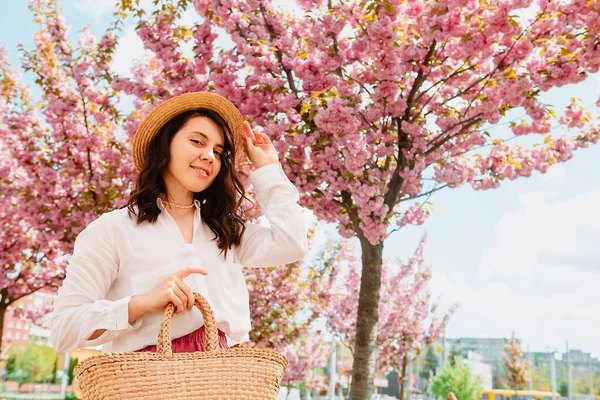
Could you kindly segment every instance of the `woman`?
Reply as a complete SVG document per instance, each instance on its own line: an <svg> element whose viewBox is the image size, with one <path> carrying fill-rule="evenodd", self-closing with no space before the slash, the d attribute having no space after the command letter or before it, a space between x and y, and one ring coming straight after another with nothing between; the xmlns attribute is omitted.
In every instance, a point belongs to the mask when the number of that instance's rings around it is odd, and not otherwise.
<svg viewBox="0 0 600 400"><path fill-rule="evenodd" d="M202 315L194 305L193 292L198 292L207 299L213 309L219 332L219 346L225 348L248 340L250 321L248 292L242 271L243 265L256 267L284 264L300 260L307 252L306 230L297 190L284 174L274 146L266 135L252 130L233 104L219 95L205 92L194 92L171 98L152 110L140 125L133 138L133 160L139 174L127 206L104 214L90 224L78 235L62 286L59 290L51 322L50 344L59 352L81 348L102 345L102 352L154 351L165 306L172 301L177 307L172 323L173 352L204 350L204 329ZM234 164L243 149L256 169L248 176L271 227L246 222L241 205L245 199L245 192L236 175Z"/></svg>

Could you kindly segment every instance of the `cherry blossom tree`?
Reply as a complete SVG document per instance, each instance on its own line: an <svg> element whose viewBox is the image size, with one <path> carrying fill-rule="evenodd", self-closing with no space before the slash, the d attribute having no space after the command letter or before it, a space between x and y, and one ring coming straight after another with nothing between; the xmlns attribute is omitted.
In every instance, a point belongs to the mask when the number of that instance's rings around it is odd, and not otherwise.
<svg viewBox="0 0 600 400"><path fill-rule="evenodd" d="M503 181L525 177L571 158L574 151L598 141L598 126L576 101L563 112L544 103L543 94L555 87L581 82L598 70L600 46L598 40L600 2L585 0L537 0L537 13L529 22L515 18L515 11L533 5L533 0L429 0L396 2L385 0L346 1L302 0L297 2L301 12L288 14L274 7L269 0L226 0L164 1L156 11L139 16L138 33L153 57L135 66L132 78L115 78L113 88L136 97L136 112L128 118L126 127L131 133L148 107L173 95L192 90L213 90L231 99L254 125L261 128L278 144L285 170L302 193L302 204L322 220L337 223L342 236L358 238L363 256L357 317L351 399L365 399L372 393L384 242L392 231L410 224L422 224L431 211L424 200L441 188L468 185L478 190L499 187ZM502 121L512 110L526 114L522 122L511 122L510 129L516 137L531 135L536 145L523 147L505 137L492 135L487 128ZM197 11L202 21L193 26L182 26L179 15L189 7ZM217 27L222 29L234 43L233 48L216 48ZM575 128L563 137L550 134L555 123ZM135 1L121 1L126 10L140 11ZM193 42L193 57L184 55L182 44Z"/></svg>
<svg viewBox="0 0 600 400"><path fill-rule="evenodd" d="M404 392L406 369L412 353L428 347L442 335L452 310L443 316L437 314L437 304L431 302L431 294L428 286L432 270L424 264L423 253L425 237L419 244L413 256L404 263L393 264L384 262L382 270L382 292L386 294L379 303L379 320L378 335L376 339L377 355L375 370L385 375L396 369L400 380L400 393ZM348 320L356 318L360 284L360 266L358 262L350 263L346 276L339 275L336 285L329 296L327 308L328 326L353 353L356 351L355 346L356 325L348 324Z"/></svg>
<svg viewBox="0 0 600 400"><path fill-rule="evenodd" d="M244 273L249 291L252 328L250 335L251 342L260 347L271 347L282 351L298 342L300 338L308 335L317 319L322 316L322 311L326 305L324 299L331 290L339 269L337 262L343 257L339 252L344 250L332 241L327 241L313 260L308 260L292 263L282 266L263 268L245 268ZM317 228L309 228L308 242L310 247Z"/></svg>
<svg viewBox="0 0 600 400"><path fill-rule="evenodd" d="M519 390L523 389L527 383L528 377L531 372L529 362L523 358L523 352L521 348L521 344L513 337L507 341L505 345L505 351L502 355L504 364L506 368L508 376L506 383L510 389Z"/></svg>
<svg viewBox="0 0 600 400"><path fill-rule="evenodd" d="M289 364L282 380L282 385L287 386L289 394L292 388L304 383L307 387L318 386L321 380L315 372L315 368L326 366L328 359L328 352L323 343L323 335L319 332L314 332L306 336L299 338L298 342L288 345L283 349L282 353L287 359Z"/></svg>
<svg viewBox="0 0 600 400"><path fill-rule="evenodd" d="M44 223L22 221L21 231L41 232L46 243L59 243L45 259L57 260L68 252L72 237L101 211L114 206L125 192L132 169L126 158L127 140L150 107L176 94L194 90L212 90L231 99L254 125L262 129L276 142L286 172L300 190L302 204L324 221L337 223L341 235L359 239L362 268L356 324L351 399L367 399L372 391L385 240L393 231L411 224L423 224L431 211L427 199L438 190L469 185L477 190L496 188L504 181L546 172L551 165L569 160L575 151L599 140L598 125L576 100L563 111L544 103L544 94L556 87L582 82L600 66L600 3L592 0L432 0L395 2L387 0L342 1L299 0L300 13L286 14L266 0L162 0L154 12L143 13L136 1L122 0L116 14L120 23L130 11L140 19L136 30L153 57L134 66L131 78L114 77L108 70L117 35L116 24L97 44L86 31L76 53L68 43L66 22L59 15L57 0L30 0L30 5L42 27L36 35L36 51L23 56L23 67L36 75L45 98L32 114L24 108L14 111L12 102L2 99L2 137L23 177L52 184L34 195L52 193L56 198L43 206L21 201L18 210L32 210ZM27 139L13 136L33 131L46 140L42 154L13 151L13 143L27 143ZM524 119L510 121L510 132L517 138L527 135L533 139L519 142L487 130L513 113L525 113ZM134 95L134 110L122 124L114 105L119 94ZM34 169L26 154L45 155L55 167ZM195 9L202 21L192 27L181 24L181 12ZM232 48L219 49L215 45L218 27L235 43ZM534 5L537 14L528 21L515 18L515 11ZM552 128L561 125L571 128L564 136L553 135ZM242 160L238 166L246 175L252 166ZM183 45L193 44L193 57L184 54ZM58 261L49 261L42 271L51 271ZM11 270L22 268L4 263Z"/></svg>
<svg viewBox="0 0 600 400"><path fill-rule="evenodd" d="M302 383L308 389L316 389L322 384L322 378L314 372L316 368L324 366L327 362L330 349L323 343L323 334L313 326L323 314L322 310L327 306L325 302L340 269L339 263L345 255L344 250L339 244L329 240L323 246L313 261L296 262L283 266L264 268L249 268L244 270L249 290L252 327L250 338L253 344L260 347L271 347L282 353L288 360L289 364L283 379L282 384L288 387L288 392ZM312 227L309 231L309 247L313 242L316 229Z"/></svg>
<svg viewBox="0 0 600 400"><path fill-rule="evenodd" d="M130 184L133 168L127 157L128 148L118 127L121 118L114 105L117 93L111 86L107 71L115 46L119 25L109 28L99 43L87 28L79 36L76 51L70 43L69 27L61 16L57 0L42 1L32 0L28 4L40 29L34 35L35 48L27 52L21 47L21 71L17 71L9 64L7 50L0 48L0 170L2 178L0 189L0 265L2 272L0 279L0 339L6 309L19 299L44 287L56 287L64 276L66 255L70 254L75 237L85 226L100 214L119 205ZM31 90L24 81L22 72L32 74L41 93L40 99L34 97ZM20 312L36 320L48 311L45 305L34 313Z"/></svg>

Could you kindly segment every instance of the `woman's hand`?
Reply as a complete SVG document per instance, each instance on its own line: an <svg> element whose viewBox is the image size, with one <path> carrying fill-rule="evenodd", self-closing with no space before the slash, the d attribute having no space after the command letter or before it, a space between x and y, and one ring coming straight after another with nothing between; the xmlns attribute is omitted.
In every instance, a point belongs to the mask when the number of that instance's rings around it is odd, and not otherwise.
<svg viewBox="0 0 600 400"><path fill-rule="evenodd" d="M141 295L135 295L131 297L128 306L128 322L132 325L147 313L161 310L165 308L169 302L173 302L176 306L176 313L182 313L186 308L190 310L194 307L195 299L193 292L183 281L183 279L193 273L199 273L206 276L208 273L205 269L194 266L189 266L166 278L163 282L151 290ZM100 329L93 332L87 340L93 340L101 336L107 329Z"/></svg>
<svg viewBox="0 0 600 400"><path fill-rule="evenodd" d="M267 135L261 132L252 130L248 122L244 121L243 137L244 139L244 149L253 165L257 168L270 164L278 163L279 161L277 152Z"/></svg>
<svg viewBox="0 0 600 400"><path fill-rule="evenodd" d="M139 296L139 304L143 306L145 312L152 312L162 310L172 301L176 307L176 313L181 313L186 309L190 310L194 307L195 301L194 294L187 284L183 283L183 279L194 273L199 273L206 276L208 273L205 269L195 266L189 266L169 276L157 286L149 291Z"/></svg>

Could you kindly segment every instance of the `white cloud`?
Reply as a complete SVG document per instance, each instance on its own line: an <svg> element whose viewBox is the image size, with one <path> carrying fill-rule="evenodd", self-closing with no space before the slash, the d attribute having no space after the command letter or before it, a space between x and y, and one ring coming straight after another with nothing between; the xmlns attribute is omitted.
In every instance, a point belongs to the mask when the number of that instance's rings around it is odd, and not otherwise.
<svg viewBox="0 0 600 400"><path fill-rule="evenodd" d="M282 11L287 13L294 14L297 16L302 16L304 13L302 9L298 6L296 0L274 0L272 3L275 7Z"/></svg>
<svg viewBox="0 0 600 400"><path fill-rule="evenodd" d="M135 25L127 25L124 34L119 38L117 47L111 65L111 70L121 76L131 77L131 69L134 64L142 60L146 57L150 56L150 52L144 49L142 42L135 30Z"/></svg>
<svg viewBox="0 0 600 400"><path fill-rule="evenodd" d="M150 55L150 52L146 51L141 40L135 30L136 23L133 21L125 21L132 23L127 24L123 32L118 39L118 45L111 64L111 69L119 75L130 77L132 67L136 62L141 60ZM84 13L89 14L92 18L97 19L104 14L108 12L113 12L116 8L117 0L79 0L74 3L74 7ZM140 7L148 13L154 8L152 0L140 0Z"/></svg>
<svg viewBox="0 0 600 400"><path fill-rule="evenodd" d="M542 181L545 187L556 187L562 184L567 176L566 170L565 170L564 166L560 164L556 164L551 167L546 173L542 174Z"/></svg>
<svg viewBox="0 0 600 400"><path fill-rule="evenodd" d="M74 2L73 6L77 9L84 13L88 14L95 19L96 19L108 12L112 12L116 10L119 2L116 0L78 0ZM152 0L141 0L140 3L141 8L147 11L153 9L153 5Z"/></svg>
<svg viewBox="0 0 600 400"><path fill-rule="evenodd" d="M595 79L596 83L596 89L600 89L600 73L596 73L592 75Z"/></svg>
<svg viewBox="0 0 600 400"><path fill-rule="evenodd" d="M568 199L559 199L554 192L530 192L520 197L520 208L504 215L495 227L496 243L490 248L482 250L480 266L475 276L465 276L461 271L435 272L433 279L433 293L442 294L443 300L460 302L460 307L450 323L447 334L452 337L468 336L483 337L509 337L512 331L534 350L543 350L548 346L563 350L567 339L572 347L591 352L600 356L600 344L595 333L600 330L600 320L597 316L600 303L600 248L598 244L600 237L600 191L591 191Z"/></svg>
<svg viewBox="0 0 600 400"><path fill-rule="evenodd" d="M188 7L181 15L179 22L181 24L190 27L197 23L200 23L203 19L198 13L194 7Z"/></svg>
<svg viewBox="0 0 600 400"><path fill-rule="evenodd" d="M538 11L540 10L539 4L537 2L533 2L529 7L516 10L517 11L512 13L517 16L521 23L523 27L526 27L534 21Z"/></svg>
<svg viewBox="0 0 600 400"><path fill-rule="evenodd" d="M144 48L143 43L137 34L135 29L136 23L131 23L126 26L124 33L120 36L117 49L111 64L111 69L121 76L131 77L131 69L136 63L151 57L152 53ZM198 23L201 23L203 19L192 6L183 13L178 21L179 24L191 27ZM234 44L225 31L221 28L216 28L218 37L215 41L215 47L226 49L232 48ZM196 57L192 50L195 43L193 38L186 43L180 42L182 54L186 57L191 58ZM142 0L141 4L149 14L152 9L152 0Z"/></svg>
<svg viewBox="0 0 600 400"><path fill-rule="evenodd" d="M88 14L95 19L107 12L112 11L116 9L116 0L78 0L72 5L77 9L84 13Z"/></svg>

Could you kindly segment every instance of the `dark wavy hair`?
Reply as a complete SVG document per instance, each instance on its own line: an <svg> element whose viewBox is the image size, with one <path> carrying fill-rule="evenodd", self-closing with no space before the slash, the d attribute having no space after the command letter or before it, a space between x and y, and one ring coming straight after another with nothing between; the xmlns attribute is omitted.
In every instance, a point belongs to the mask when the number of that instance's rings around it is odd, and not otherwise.
<svg viewBox="0 0 600 400"><path fill-rule="evenodd" d="M194 193L194 199L201 201L201 218L210 228L214 232L218 247L226 257L227 251L231 246L240 244L241 237L245 231L245 224L246 220L245 211L242 207L243 201L250 201L245 195L245 189L237 177L234 165L235 159L235 150L233 135L230 128L220 115L208 109L198 109L182 113L169 120L159 131L149 144L145 156L145 164L137 177L134 188L126 206L130 217L135 216L138 225L144 222L154 223L161 211L157 205L157 199L161 194L166 195L166 188L163 178L163 174L166 170L170 159L170 144L176 133L193 117L200 116L209 118L222 128L224 135L224 149L220 171L211 185L203 191ZM135 205L139 211L136 215Z"/></svg>

